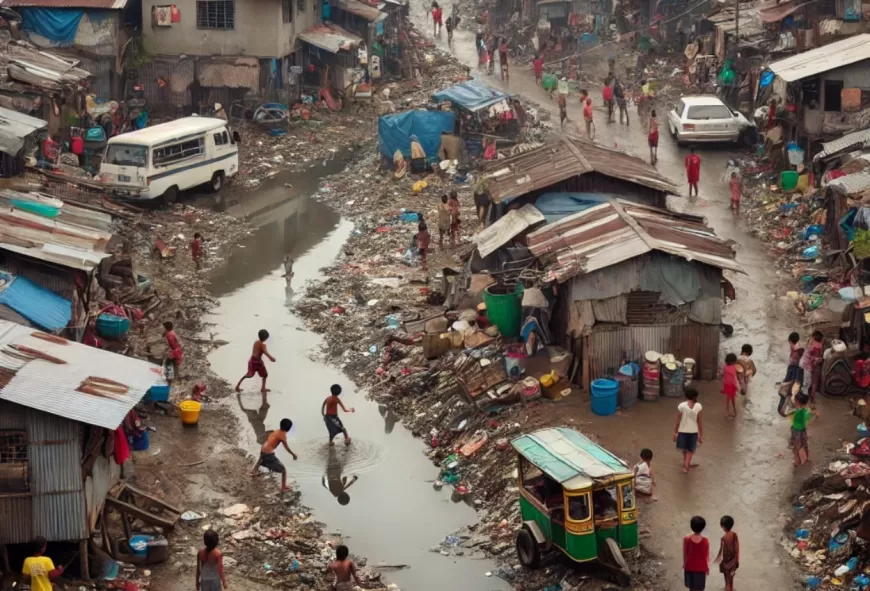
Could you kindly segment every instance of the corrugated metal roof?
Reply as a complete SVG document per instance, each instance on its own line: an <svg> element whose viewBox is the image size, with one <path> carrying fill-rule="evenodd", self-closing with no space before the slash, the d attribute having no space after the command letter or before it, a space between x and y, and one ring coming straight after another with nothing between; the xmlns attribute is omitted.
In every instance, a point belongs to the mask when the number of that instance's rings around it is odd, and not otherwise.
<svg viewBox="0 0 870 591"><path fill-rule="evenodd" d="M382 12L375 7L356 0L339 0L338 5L339 8L364 19L372 23L377 23L386 19L387 14Z"/></svg>
<svg viewBox="0 0 870 591"><path fill-rule="evenodd" d="M22 113L6 108L0 107L0 151L15 156L19 153L24 144L25 138L35 132L47 127L47 121L26 115Z"/></svg>
<svg viewBox="0 0 870 591"><path fill-rule="evenodd" d="M0 273L0 279L8 279L9 283L0 287L0 304L7 306L25 318L33 325L49 332L56 333L61 331L69 325L72 317L72 302L24 277L11 277Z"/></svg>
<svg viewBox="0 0 870 591"><path fill-rule="evenodd" d="M853 195L864 191L870 188L870 172L863 170L862 171L840 177L830 182L828 186L839 193L846 195Z"/></svg>
<svg viewBox="0 0 870 591"><path fill-rule="evenodd" d="M321 25L307 29L298 35L298 39L309 44L332 53L336 53L343 50L348 51L352 50L363 41L362 38L336 25Z"/></svg>
<svg viewBox="0 0 870 591"><path fill-rule="evenodd" d="M39 193L22 193L8 189L0 191L0 249L6 250L69 268L90 271L103 259L111 255L107 250L113 238L111 231L112 216L108 214L79 207ZM41 205L60 206L56 217L46 217L27 210L25 203L32 206Z"/></svg>
<svg viewBox="0 0 870 591"><path fill-rule="evenodd" d="M548 263L546 280L562 282L574 276L605 268L655 250L708 264L721 269L744 272L736 260L736 255L731 242L718 238L702 217L676 213L668 210L632 203L624 200L612 199L607 202L549 224L528 235L528 243L532 254Z"/></svg>
<svg viewBox="0 0 870 591"><path fill-rule="evenodd" d="M849 65L870 58L870 34L864 33L774 62L769 65L769 69L786 82L791 82Z"/></svg>
<svg viewBox="0 0 870 591"><path fill-rule="evenodd" d="M13 41L8 42L5 52L0 52L0 67L5 67L11 79L43 89L58 90L76 86L91 76L89 72L79 67L79 60L63 57L51 52L42 50L22 41Z"/></svg>
<svg viewBox="0 0 870 591"><path fill-rule="evenodd" d="M234 58L214 58L200 61L197 65L197 77L200 84L205 87L216 87L257 89L259 85L260 72L259 59L251 57L236 57Z"/></svg>
<svg viewBox="0 0 870 591"><path fill-rule="evenodd" d="M851 148L863 147L870 142L870 128L847 134L835 140L828 142L822 144L822 150L814 156L814 160L819 160L826 157Z"/></svg>
<svg viewBox="0 0 870 591"><path fill-rule="evenodd" d="M511 442L512 446L516 451L549 476L564 486L568 490L575 490L590 486L593 481L608 479L615 476L630 475L631 471L626 463L619 458L573 429L561 427L544 429L518 437Z"/></svg>
<svg viewBox="0 0 870 591"><path fill-rule="evenodd" d="M3 0L1 5L9 8L22 7L63 8L115 9L123 9L127 4L127 0Z"/></svg>
<svg viewBox="0 0 870 591"><path fill-rule="evenodd" d="M0 366L16 374L0 391L0 399L72 420L109 429L116 429L127 414L144 396L147 391L159 378L159 369L151 363L72 342L60 345L31 336L35 330L6 322L0 322L0 346L5 347L11 344L22 345L66 361L66 364L56 364L40 359L24 361L0 354ZM83 393L78 390L83 382L92 377L107 379L122 383L129 388L125 394L109 398Z"/></svg>
<svg viewBox="0 0 870 591"><path fill-rule="evenodd" d="M513 238L528 228L545 220L544 215L533 205L528 204L517 210L511 210L497 221L472 237L472 241L478 245L478 250L481 257L485 257L494 252Z"/></svg>
<svg viewBox="0 0 870 591"><path fill-rule="evenodd" d="M489 188L492 200L497 203L512 199L533 191L545 188L573 177L594 172L668 193L677 194L678 188L647 162L625 153L590 142L562 136L557 140L549 142L531 151L485 165L484 172L489 180Z"/></svg>
<svg viewBox="0 0 870 591"><path fill-rule="evenodd" d="M758 15L759 9L753 2L745 2L739 4L739 37L744 38L751 37L764 32L764 30L759 24L760 19ZM715 27L731 34L735 33L737 29L736 15L734 6L730 5L721 8L718 12L707 17L707 20L714 24Z"/></svg>

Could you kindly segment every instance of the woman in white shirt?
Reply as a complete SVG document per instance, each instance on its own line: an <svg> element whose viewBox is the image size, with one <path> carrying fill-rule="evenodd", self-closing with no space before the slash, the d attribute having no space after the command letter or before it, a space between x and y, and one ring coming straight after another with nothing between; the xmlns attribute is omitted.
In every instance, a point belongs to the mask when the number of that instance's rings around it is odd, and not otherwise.
<svg viewBox="0 0 870 591"><path fill-rule="evenodd" d="M697 402L698 394L697 390L690 388L685 390L686 400L679 405L673 438L677 446L683 453L683 473L688 473L691 465L691 461L698 445L702 443L702 405Z"/></svg>

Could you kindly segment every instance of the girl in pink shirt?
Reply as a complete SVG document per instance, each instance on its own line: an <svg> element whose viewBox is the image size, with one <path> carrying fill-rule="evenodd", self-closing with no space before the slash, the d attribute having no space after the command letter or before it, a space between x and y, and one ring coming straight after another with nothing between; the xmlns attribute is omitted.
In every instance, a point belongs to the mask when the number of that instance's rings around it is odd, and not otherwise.
<svg viewBox="0 0 870 591"><path fill-rule="evenodd" d="M722 373L722 392L725 396L725 405L726 417L731 418L736 417L736 395L739 389L739 382L737 374L737 356L733 353L726 354L725 363Z"/></svg>

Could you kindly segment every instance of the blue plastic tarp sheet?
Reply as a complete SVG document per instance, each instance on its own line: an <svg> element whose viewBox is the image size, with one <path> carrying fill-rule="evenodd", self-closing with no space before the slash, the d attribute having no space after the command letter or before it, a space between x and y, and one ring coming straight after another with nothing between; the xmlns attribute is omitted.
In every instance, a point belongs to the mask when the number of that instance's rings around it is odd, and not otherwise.
<svg viewBox="0 0 870 591"><path fill-rule="evenodd" d="M402 113L382 116L378 120L379 143L380 152L391 161L396 150L400 150L406 158L410 158L410 144L412 135L417 136L430 163L438 160L437 154L440 147L442 131L453 133L455 122L455 114L451 112L415 110Z"/></svg>
<svg viewBox="0 0 870 591"><path fill-rule="evenodd" d="M475 80L470 80L464 83L433 93L433 99L438 102L450 101L455 105L473 112L491 106L512 96L499 90L490 87Z"/></svg>
<svg viewBox="0 0 870 591"><path fill-rule="evenodd" d="M600 204L612 197L611 195L594 193L566 193L545 193L536 199L535 206L545 217L547 224L553 223L563 218Z"/></svg>
<svg viewBox="0 0 870 591"><path fill-rule="evenodd" d="M24 277L14 277L0 273L0 277L12 281L9 285L0 292L0 305L4 305L13 310L37 327L50 332L56 332L68 327L72 317L72 305L70 301L55 293L36 284Z"/></svg>
<svg viewBox="0 0 870 591"><path fill-rule="evenodd" d="M41 8L30 7L17 9L21 14L23 22L22 27L24 31L33 32L60 45L71 45L75 39L81 19L84 15L83 11L70 8Z"/></svg>

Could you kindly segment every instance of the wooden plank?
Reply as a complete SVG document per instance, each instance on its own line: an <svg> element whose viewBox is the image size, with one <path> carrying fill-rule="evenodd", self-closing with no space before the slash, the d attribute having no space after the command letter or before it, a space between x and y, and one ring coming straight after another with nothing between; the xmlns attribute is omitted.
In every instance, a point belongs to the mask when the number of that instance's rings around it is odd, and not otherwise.
<svg viewBox="0 0 870 591"><path fill-rule="evenodd" d="M184 511L181 509L170 505L164 501L157 498L136 488L129 484L127 484L125 489L148 500L158 505L163 509L171 511L180 515Z"/></svg>
<svg viewBox="0 0 870 591"><path fill-rule="evenodd" d="M145 511L134 506L111 497L106 497L106 504L122 513L141 520L147 524L168 529L173 529L177 519L171 520L159 517Z"/></svg>

